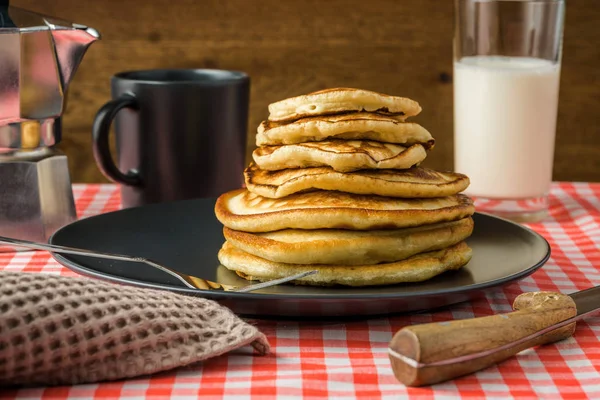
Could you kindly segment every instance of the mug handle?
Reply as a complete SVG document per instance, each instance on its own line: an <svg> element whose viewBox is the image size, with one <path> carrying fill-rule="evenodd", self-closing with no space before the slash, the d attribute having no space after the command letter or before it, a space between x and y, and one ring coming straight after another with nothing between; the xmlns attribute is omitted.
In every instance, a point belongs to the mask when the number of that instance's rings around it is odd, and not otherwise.
<svg viewBox="0 0 600 400"><path fill-rule="evenodd" d="M132 169L125 173L121 172L115 163L111 155L109 145L109 134L111 125L113 120L121 109L128 108L135 110L140 109L135 97L130 94L124 94L118 98L108 102L103 106L99 110L95 117L92 130L93 142L93 149L94 157L99 168L106 177L115 182L131 186L139 186L142 182L138 171Z"/></svg>

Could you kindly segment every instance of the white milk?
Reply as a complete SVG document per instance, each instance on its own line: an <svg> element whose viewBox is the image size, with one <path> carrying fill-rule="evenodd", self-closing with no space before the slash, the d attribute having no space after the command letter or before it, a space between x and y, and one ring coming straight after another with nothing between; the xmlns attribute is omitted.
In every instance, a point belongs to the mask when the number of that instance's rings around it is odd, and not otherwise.
<svg viewBox="0 0 600 400"><path fill-rule="evenodd" d="M476 196L491 198L520 199L544 196L548 193L552 175L560 70L559 66L543 59L516 57L481 56L477 57L466 57L454 64L454 110L455 170L469 176L471 184L466 193Z"/></svg>

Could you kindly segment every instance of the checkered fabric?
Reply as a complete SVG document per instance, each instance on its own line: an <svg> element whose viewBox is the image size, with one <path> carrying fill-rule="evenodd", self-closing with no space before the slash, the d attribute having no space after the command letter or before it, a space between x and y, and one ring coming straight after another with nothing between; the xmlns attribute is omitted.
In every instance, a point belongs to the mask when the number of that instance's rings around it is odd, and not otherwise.
<svg viewBox="0 0 600 400"><path fill-rule="evenodd" d="M574 183L553 184L551 200L551 215L545 223L529 225L549 240L552 247L552 257L544 267L519 283L489 293L487 297L471 303L455 305L444 311L407 316L342 323L257 322L273 346L274 356L256 357L245 351L229 354L190 368L133 380L68 387L33 389L0 392L0 398L53 399L190 399L202 396L218 399L301 399L330 398L334 399L383 398L449 399L459 397L505 399L509 398L530 399L549 398L600 399L600 316L579 322L575 336L562 342L526 351L503 363L467 377L425 388L406 388L395 380L388 361L387 346L393 334L405 325L481 316L510 311L514 298L522 292L543 290L569 293L600 284L600 184ZM79 215L83 217L117 209L120 201L117 188L112 185L76 185L74 189ZM42 252L25 252L16 254L0 254L0 269L38 273L75 275Z"/></svg>

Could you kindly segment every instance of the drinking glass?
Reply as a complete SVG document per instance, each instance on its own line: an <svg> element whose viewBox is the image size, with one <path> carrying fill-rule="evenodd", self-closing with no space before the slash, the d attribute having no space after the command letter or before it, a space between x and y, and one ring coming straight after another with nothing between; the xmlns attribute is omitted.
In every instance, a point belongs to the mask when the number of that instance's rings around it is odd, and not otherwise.
<svg viewBox="0 0 600 400"><path fill-rule="evenodd" d="M455 170L469 176L471 184L465 193L475 198L476 209L518 221L531 222L542 220L548 214L548 196L551 185L558 102L565 4L563 0L455 0L454 75L454 144Z"/></svg>

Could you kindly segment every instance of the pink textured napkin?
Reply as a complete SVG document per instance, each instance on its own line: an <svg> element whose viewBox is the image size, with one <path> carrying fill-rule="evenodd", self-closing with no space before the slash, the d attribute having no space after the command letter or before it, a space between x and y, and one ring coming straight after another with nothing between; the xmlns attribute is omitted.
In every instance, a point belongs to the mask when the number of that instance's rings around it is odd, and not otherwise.
<svg viewBox="0 0 600 400"><path fill-rule="evenodd" d="M162 291L110 284L97 280L28 273L0 272L0 386L57 385L113 380L150 374L186 365L214 357L246 345L252 345L260 355L268 353L269 345L263 334L214 301Z"/></svg>

